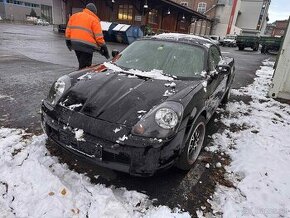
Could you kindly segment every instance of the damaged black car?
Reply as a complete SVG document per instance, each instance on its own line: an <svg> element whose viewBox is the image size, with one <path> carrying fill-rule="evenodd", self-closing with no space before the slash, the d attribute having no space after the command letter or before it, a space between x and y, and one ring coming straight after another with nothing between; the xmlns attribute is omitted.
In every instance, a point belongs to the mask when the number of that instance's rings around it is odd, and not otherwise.
<svg viewBox="0 0 290 218"><path fill-rule="evenodd" d="M222 57L218 47L209 40L192 35L180 34L162 34L136 41L121 52L113 51L113 60L102 64L66 75L60 78L53 84L48 96L42 103L42 121L43 129L51 140L57 145L68 150L74 154L88 159L97 165L139 176L150 176L159 170L168 168L174 165L183 170L189 170L197 159L204 143L207 123L219 105L227 102L234 75L234 59Z"/></svg>

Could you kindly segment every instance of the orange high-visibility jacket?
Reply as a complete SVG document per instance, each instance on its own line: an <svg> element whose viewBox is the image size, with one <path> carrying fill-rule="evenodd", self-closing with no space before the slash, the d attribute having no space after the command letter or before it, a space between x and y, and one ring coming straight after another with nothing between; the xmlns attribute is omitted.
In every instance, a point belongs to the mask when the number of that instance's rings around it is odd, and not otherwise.
<svg viewBox="0 0 290 218"><path fill-rule="evenodd" d="M78 12L71 16L67 25L66 32L65 31L66 40L69 40L71 43L71 49L90 53L95 52L97 48L105 44L105 43L100 22L100 20L97 15L85 8L82 12Z"/></svg>

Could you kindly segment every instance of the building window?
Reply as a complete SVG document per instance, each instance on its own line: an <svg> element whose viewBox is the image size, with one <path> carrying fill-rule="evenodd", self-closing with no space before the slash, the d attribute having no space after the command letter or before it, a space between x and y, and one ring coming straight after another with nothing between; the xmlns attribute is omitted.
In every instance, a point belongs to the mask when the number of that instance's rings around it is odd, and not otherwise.
<svg viewBox="0 0 290 218"><path fill-rule="evenodd" d="M118 10L118 19L121 20L126 20L131 21L133 18L133 6L128 4L120 4Z"/></svg>
<svg viewBox="0 0 290 218"><path fill-rule="evenodd" d="M201 13L205 13L206 11L207 3L203 2L202 2L198 3L198 5L197 12Z"/></svg>
<svg viewBox="0 0 290 218"><path fill-rule="evenodd" d="M149 10L148 19L148 23L153 24L158 24L158 10L154 9L153 8L150 12Z"/></svg>
<svg viewBox="0 0 290 218"><path fill-rule="evenodd" d="M23 5L23 2L21 1L14 1L14 4Z"/></svg>
<svg viewBox="0 0 290 218"><path fill-rule="evenodd" d="M180 3L182 6L188 7L189 4L187 4L189 3L184 1Z"/></svg>

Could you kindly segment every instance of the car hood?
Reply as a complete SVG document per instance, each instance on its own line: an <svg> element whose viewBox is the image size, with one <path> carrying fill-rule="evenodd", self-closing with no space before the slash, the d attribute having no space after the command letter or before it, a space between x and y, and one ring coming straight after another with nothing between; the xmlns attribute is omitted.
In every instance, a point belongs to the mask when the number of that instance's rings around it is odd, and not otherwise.
<svg viewBox="0 0 290 218"><path fill-rule="evenodd" d="M111 71L105 71L107 72L91 73L89 77L82 76L67 92L60 101L59 104L70 109L87 115L99 119L114 123L123 124L127 126L133 126L139 121L142 116L155 106L167 100L176 101L182 101L183 98L201 82L201 80L187 81L183 81L179 80L169 81L136 77L133 77L127 74L118 73Z"/></svg>

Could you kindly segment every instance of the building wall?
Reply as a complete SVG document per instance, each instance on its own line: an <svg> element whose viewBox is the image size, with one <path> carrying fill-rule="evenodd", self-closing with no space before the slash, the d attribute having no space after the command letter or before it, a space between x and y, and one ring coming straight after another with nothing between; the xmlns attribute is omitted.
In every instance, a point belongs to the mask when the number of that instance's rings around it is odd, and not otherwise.
<svg viewBox="0 0 290 218"><path fill-rule="evenodd" d="M193 9L194 9L194 4L195 0L173 0L174 2L184 5L184 3L187 3L188 6L186 7Z"/></svg>
<svg viewBox="0 0 290 218"><path fill-rule="evenodd" d="M275 23L275 27L274 27L272 32L272 36L281 36L285 35L288 23L288 20L279 20L281 21L276 21Z"/></svg>
<svg viewBox="0 0 290 218"><path fill-rule="evenodd" d="M241 15L238 20L237 23L237 25L241 28L252 29L256 30L258 24L258 20L260 15L263 4L263 0L242 0L241 9L240 7Z"/></svg>
<svg viewBox="0 0 290 218"><path fill-rule="evenodd" d="M216 11L216 21L212 31L213 35L218 35L222 37L223 37L228 34L238 34L240 33L240 29L236 24L239 14L239 10L241 6L241 0L227 0L219 1L220 4L217 6ZM230 24L230 20L232 20L231 25ZM236 1L236 5L235 2L235 1Z"/></svg>
<svg viewBox="0 0 290 218"><path fill-rule="evenodd" d="M0 1L0 15L3 20L6 16L4 5L3 1L2 3L1 0Z"/></svg>
<svg viewBox="0 0 290 218"><path fill-rule="evenodd" d="M197 35L210 35L212 31L212 22L207 20L199 20L195 22L194 22L191 27L191 33ZM200 3L204 3L206 4L206 8L204 13L207 17L207 18L211 20L215 18L216 12L216 5L218 0L196 0L194 1L193 2L193 10L198 11L198 6Z"/></svg>
<svg viewBox="0 0 290 218"><path fill-rule="evenodd" d="M276 67L272 82L271 89L270 87L269 95L270 97L286 99L290 100L290 28L289 26L287 31L286 29L283 45L276 64Z"/></svg>
<svg viewBox="0 0 290 218"><path fill-rule="evenodd" d="M266 28L264 32L264 35L269 36L271 36L273 32L275 25L273 24L267 24Z"/></svg>

